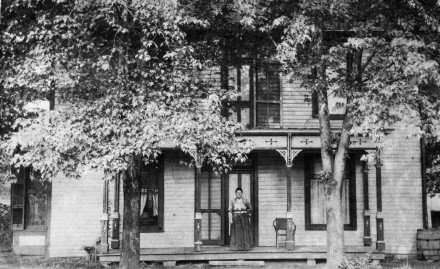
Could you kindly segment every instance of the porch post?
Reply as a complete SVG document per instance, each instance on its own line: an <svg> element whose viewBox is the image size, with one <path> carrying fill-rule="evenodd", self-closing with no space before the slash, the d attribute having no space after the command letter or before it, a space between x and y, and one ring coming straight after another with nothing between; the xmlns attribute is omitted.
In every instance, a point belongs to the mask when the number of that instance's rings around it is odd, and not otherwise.
<svg viewBox="0 0 440 269"><path fill-rule="evenodd" d="M289 132L287 139L287 150L277 150L285 160L286 164L286 175L287 201L286 224L286 250L293 250L295 246L294 239L294 235L293 216L292 212L291 189L291 170L293 163L294 158L302 151L300 150L291 150L291 135Z"/></svg>
<svg viewBox="0 0 440 269"><path fill-rule="evenodd" d="M113 211L110 217L111 217L112 223L112 231L111 240L110 244L112 249L118 249L119 247L119 199L120 181L120 177L121 173L118 173L115 178L114 181L114 206Z"/></svg>
<svg viewBox="0 0 440 269"><path fill-rule="evenodd" d="M369 195L368 174L368 162L364 161L362 166L363 182L363 193L364 199L363 197L364 205L364 235L363 240L364 246L371 246L372 241L371 236L371 229L370 220L371 216L369 206Z"/></svg>
<svg viewBox="0 0 440 269"><path fill-rule="evenodd" d="M377 207L376 222L377 232L377 236L376 249L380 251L381 251L385 250L384 233L384 222L382 210L382 189L381 168L382 164L381 159L381 154L380 149L376 149L376 164L375 162L376 169L376 181Z"/></svg>
<svg viewBox="0 0 440 269"><path fill-rule="evenodd" d="M194 250L197 252L201 252L202 250L201 232L202 228L202 224L201 203L201 191L200 182L201 168L202 166L197 155L195 166L195 211L194 232L195 241L194 244Z"/></svg>
<svg viewBox="0 0 440 269"><path fill-rule="evenodd" d="M108 180L104 180L103 195L103 209L102 214L100 218L101 224L101 242L99 247L100 253L108 253L109 249L108 238L108 219L109 221L108 212Z"/></svg>
<svg viewBox="0 0 440 269"><path fill-rule="evenodd" d="M286 219L287 223L286 230L286 249L289 250L293 250L295 245L294 243L293 232L293 224L292 226L293 221L291 197L291 173L292 161L288 161L286 164L286 170L287 192L287 208Z"/></svg>

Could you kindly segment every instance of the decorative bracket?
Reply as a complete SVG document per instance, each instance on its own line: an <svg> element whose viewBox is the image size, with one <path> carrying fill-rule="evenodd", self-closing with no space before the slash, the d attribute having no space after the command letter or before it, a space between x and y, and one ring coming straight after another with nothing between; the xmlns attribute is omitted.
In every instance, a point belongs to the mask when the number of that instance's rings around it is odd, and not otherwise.
<svg viewBox="0 0 440 269"><path fill-rule="evenodd" d="M198 160L197 159L198 154L196 149L191 149L193 150L188 150L188 152L191 156L191 158L192 156L194 160Z"/></svg>
<svg viewBox="0 0 440 269"><path fill-rule="evenodd" d="M290 150L290 157L289 154L289 150L277 150L277 151L284 159L286 163L286 165L290 165L294 162L293 161L298 155L302 150Z"/></svg>
<svg viewBox="0 0 440 269"><path fill-rule="evenodd" d="M375 149L377 150L364 150L367 152L368 156L368 161L372 163L373 165L378 166L378 165L380 166L382 165L381 158L380 149Z"/></svg>
<svg viewBox="0 0 440 269"><path fill-rule="evenodd" d="M284 159L286 162L287 163L289 162L287 161L288 159L287 154L288 156L288 150L276 150Z"/></svg>
<svg viewBox="0 0 440 269"><path fill-rule="evenodd" d="M193 150L188 150L188 152L194 160L195 162L195 166L196 168L200 168L202 167L202 163L200 159L201 159L200 153L195 149L191 149Z"/></svg>
<svg viewBox="0 0 440 269"><path fill-rule="evenodd" d="M375 163L376 154L376 150L365 150L365 151L367 154L367 159L368 163L370 163L374 165Z"/></svg>

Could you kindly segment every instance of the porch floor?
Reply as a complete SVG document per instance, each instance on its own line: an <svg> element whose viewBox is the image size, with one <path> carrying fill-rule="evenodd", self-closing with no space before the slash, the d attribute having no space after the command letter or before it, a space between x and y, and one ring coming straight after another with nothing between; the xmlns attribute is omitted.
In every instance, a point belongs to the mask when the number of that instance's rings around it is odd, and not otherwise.
<svg viewBox="0 0 440 269"><path fill-rule="evenodd" d="M322 260L326 260L326 246L296 246L292 252L282 248L277 249L274 247L256 247L249 251L230 251L228 246L204 246L202 252L195 252L193 248L145 248L141 249L140 261L154 261L158 262L169 261L204 261L227 260L305 260L309 259ZM385 254L370 247L358 246L346 246L345 251L348 256L370 253L371 259L377 260L381 260L385 259ZM112 249L106 254L100 254L99 258L101 262L118 262L120 258L120 249Z"/></svg>

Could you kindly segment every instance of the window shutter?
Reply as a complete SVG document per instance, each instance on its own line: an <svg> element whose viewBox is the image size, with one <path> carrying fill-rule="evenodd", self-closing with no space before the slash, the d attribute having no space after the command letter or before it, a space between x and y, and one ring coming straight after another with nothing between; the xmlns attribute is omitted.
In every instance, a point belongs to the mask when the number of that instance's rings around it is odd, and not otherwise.
<svg viewBox="0 0 440 269"><path fill-rule="evenodd" d="M12 211L11 218L12 226L13 230L23 230L24 228L25 205L25 184L23 183L15 183L11 184L11 205Z"/></svg>

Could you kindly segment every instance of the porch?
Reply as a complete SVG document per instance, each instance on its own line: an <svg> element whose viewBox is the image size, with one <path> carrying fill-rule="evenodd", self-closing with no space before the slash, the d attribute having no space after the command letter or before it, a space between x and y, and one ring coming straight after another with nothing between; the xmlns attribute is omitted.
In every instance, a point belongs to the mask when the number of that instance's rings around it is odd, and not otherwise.
<svg viewBox="0 0 440 269"><path fill-rule="evenodd" d="M141 200L142 207L141 222L141 236L142 260L180 260L179 256L186 256L181 260L204 260L267 259L325 259L326 254L325 247L319 247L326 239L321 186L316 183L315 176L319 161L319 135L296 135L286 133L278 136L261 134L249 137L258 145L250 155L248 162L238 165L227 174L218 175L203 167L196 151L191 157L196 161L195 167L189 168L179 164L180 158L191 158L171 149L165 150L156 168L148 172L153 177L145 179L146 195ZM346 244L353 247L348 247L348 253L364 253L384 250L383 230L383 216L381 212L381 174L379 162L372 165L359 161L361 154L380 155L363 140L352 144L350 150L354 157L350 159L344 189L344 210L346 218L345 232ZM110 187L107 180L104 185L103 214L101 220L101 243L100 250L104 259L119 259L121 223L123 209L120 196L123 192L120 179L116 178ZM236 187L241 187L253 208L251 220L255 244L259 247L250 252L233 252L219 246L229 245L228 205L234 194ZM295 223L297 233L293 233L294 225L288 225L284 250L275 250L275 232L272 223L277 218L292 220L286 223ZM183 249L193 243L195 248ZM375 186L374 191L369 192L369 186ZM371 203L369 197L377 197ZM373 170L373 174L369 176L369 170ZM200 255L193 251L201 250ZM370 205L373 212L373 217L370 212ZM157 185L150 186L151 181Z"/></svg>
<svg viewBox="0 0 440 269"><path fill-rule="evenodd" d="M277 249L274 247L256 247L249 251L230 251L228 247L208 246L204 246L202 252L196 252L192 247L182 248L145 248L141 249L140 261L154 261L158 262L173 261L204 261L249 260L326 260L326 246L297 246L292 250L287 250L284 248ZM357 255L369 253L372 260L381 260L385 259L385 254L376 250L372 247L356 246L346 246L345 251L347 255ZM120 259L120 249L111 249L108 253L99 255L99 260L104 263L113 262L118 262Z"/></svg>

